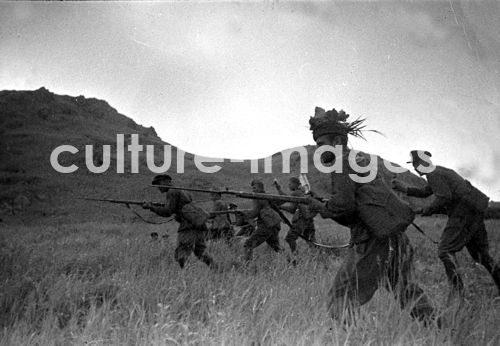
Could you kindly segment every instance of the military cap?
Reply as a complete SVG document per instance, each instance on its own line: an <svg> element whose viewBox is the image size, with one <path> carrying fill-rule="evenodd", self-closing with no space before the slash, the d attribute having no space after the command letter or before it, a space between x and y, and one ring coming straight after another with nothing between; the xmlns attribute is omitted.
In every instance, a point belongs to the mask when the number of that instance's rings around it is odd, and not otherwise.
<svg viewBox="0 0 500 346"><path fill-rule="evenodd" d="M170 175L166 174L160 174L162 175L157 175L153 178L152 183L154 185L160 185L160 182L163 181L167 180L168 181L172 181L172 177Z"/></svg>
<svg viewBox="0 0 500 346"><path fill-rule="evenodd" d="M412 163L418 161L424 160L429 158L433 156L432 155L430 152L421 150L413 150L411 151L410 152L410 161L407 161L407 163Z"/></svg>
<svg viewBox="0 0 500 346"><path fill-rule="evenodd" d="M253 179L251 183L251 186L261 186L259 187L264 188L264 185L262 181L258 179Z"/></svg>
<svg viewBox="0 0 500 346"><path fill-rule="evenodd" d="M289 177L289 182L294 184L299 185L301 184L299 178L295 177L291 177L290 179Z"/></svg>

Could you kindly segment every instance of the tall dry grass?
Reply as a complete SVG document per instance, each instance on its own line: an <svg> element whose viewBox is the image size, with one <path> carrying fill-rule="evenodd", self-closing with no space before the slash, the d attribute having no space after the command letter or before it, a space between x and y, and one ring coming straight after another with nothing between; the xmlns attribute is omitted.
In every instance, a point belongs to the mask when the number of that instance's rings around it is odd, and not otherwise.
<svg viewBox="0 0 500 346"><path fill-rule="evenodd" d="M53 226L5 227L1 230L1 257L0 344L7 345L291 345L337 345L341 344L412 345L458 344L469 345L500 344L500 301L494 299L496 290L488 274L475 266L468 255L460 254L459 259L468 291L468 299L462 305L444 306L447 288L443 269L436 256L435 246L413 231L408 230L416 249L416 278L443 315L443 327L425 326L411 319L407 310L401 311L389 292L379 290L373 300L358 312L355 325L345 326L337 324L330 319L325 308L326 296L340 263L340 257L310 249L300 242L299 265L290 266L285 255L277 255L264 246L256 251L254 263L246 269L232 266L238 259L242 247L236 242L230 247L224 242L210 242L209 250L225 270L220 273L211 272L201 263L192 258L184 271L172 260L175 243L175 225L159 226L140 224L105 224L88 222L83 224ZM323 242L342 242L348 239L347 231L323 220L318 220L319 236ZM417 221L437 239L446 219L429 218ZM498 223L488 222L493 256L500 258ZM169 229L170 238L159 242L151 242L149 232L166 233L165 227Z"/></svg>

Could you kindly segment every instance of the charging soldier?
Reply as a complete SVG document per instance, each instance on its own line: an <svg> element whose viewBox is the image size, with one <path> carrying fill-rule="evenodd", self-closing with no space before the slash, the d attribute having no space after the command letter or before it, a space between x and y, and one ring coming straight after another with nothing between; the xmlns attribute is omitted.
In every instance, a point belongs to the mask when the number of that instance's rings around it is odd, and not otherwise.
<svg viewBox="0 0 500 346"><path fill-rule="evenodd" d="M156 207L149 203L144 203L142 208L148 209L160 216L167 217L175 214L175 219L179 224L177 240L177 246L175 250L175 258L182 269L190 255L194 252L195 256L211 268L216 268L214 261L211 256L206 253L206 245L205 240L207 233L207 228L204 224L201 226L195 226L187 220L183 212L183 208L192 202L192 197L185 192L180 190L174 190L164 186L172 185L172 179L168 174L154 176L152 183L154 185L162 185L162 187L158 187L159 191L166 194L166 201L165 206L160 207ZM199 215L200 218L204 218L204 215Z"/></svg>
<svg viewBox="0 0 500 346"><path fill-rule="evenodd" d="M309 120L314 139L318 146L342 146L341 157L336 157L333 151L328 151L321 157L324 163L334 163L338 160L342 160L342 172L331 172L332 194L326 205L311 196L310 205L312 210L316 210L325 218L330 218L341 224L350 228L352 245L337 274L329 294L329 312L334 319L343 319L351 313L352 309L368 302L380 286L386 286L392 291L402 307L412 306L411 315L421 320L428 321L434 317L434 311L423 291L417 284L411 282L410 274L412 267L412 248L407 237L403 232L415 216L382 180L379 172L371 182L363 183L354 181L348 174L357 175L349 161L348 134L362 137L363 120L357 120L350 123L345 121L350 116L343 111L338 112L334 109L327 112L317 106L314 117ZM360 166L366 166L371 163L366 156L358 155L355 162Z"/></svg>
<svg viewBox="0 0 500 346"><path fill-rule="evenodd" d="M462 297L464 287L463 282L459 273L455 254L466 247L473 259L484 266L491 275L498 288L500 295L500 267L489 254L487 233L484 222L484 213L488 206L489 198L454 171L441 166L434 166L430 160L431 154L426 151L419 151L415 150L410 152L412 164L418 174L427 178L427 184L424 188L407 187L401 181L393 180L393 188L410 196L425 198L434 195L435 197L432 203L419 211L423 216L427 216L438 213L448 214L448 222L442 234L438 249L438 255L444 266L451 287L449 301L456 295Z"/></svg>
<svg viewBox="0 0 500 346"><path fill-rule="evenodd" d="M257 218L256 229L244 243L244 260L248 263L252 258L253 249L265 242L276 252L280 252L281 248L279 242L279 235L281 219L277 212L272 209L269 201L265 200L254 199L252 210L242 213L246 219ZM255 179L251 183L253 193L265 193L262 181Z"/></svg>
<svg viewBox="0 0 500 346"><path fill-rule="evenodd" d="M292 253L297 253L297 244L296 242L300 235L311 241L315 241L315 236L314 217L316 213L311 212L306 204L288 203L284 203L280 205L280 209L282 209L293 214L292 222L292 226L289 230L284 240L288 243ZM288 186L291 192L291 196L298 197L304 197L304 193L299 179L295 177L291 177L289 180ZM286 195L276 180L274 184L280 195Z"/></svg>
<svg viewBox="0 0 500 346"><path fill-rule="evenodd" d="M211 238L217 239L224 238L228 243L233 236L233 232L231 226L231 222L229 214L220 214L213 217L212 225L210 230ZM216 212L225 211L229 211L228 206L221 198L221 193L212 193L211 195L212 203L213 201L212 211Z"/></svg>

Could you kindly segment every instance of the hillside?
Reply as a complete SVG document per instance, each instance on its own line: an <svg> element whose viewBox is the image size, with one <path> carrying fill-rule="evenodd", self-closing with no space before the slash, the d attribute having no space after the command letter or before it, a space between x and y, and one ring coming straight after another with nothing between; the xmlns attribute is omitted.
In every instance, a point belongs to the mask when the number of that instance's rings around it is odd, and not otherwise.
<svg viewBox="0 0 500 346"><path fill-rule="evenodd" d="M131 119L119 113L105 101L81 96L57 95L43 88L33 91L0 91L0 137L2 148L0 160L0 213L3 220L30 222L63 222L75 220L118 218L126 220L133 219L133 215L120 206L86 202L77 198L85 196L142 200L159 200L159 194L148 186L154 174L148 168L144 151L139 154L139 173L131 173L130 155L125 148L124 173L117 173L117 134L125 134L125 146L130 143L132 134L138 134L140 145L155 145L155 161L158 166L163 162L163 146L169 144L158 137L153 127L147 128L137 124ZM248 191L250 181L255 177L263 178L271 193L270 183L276 177L286 186L286 174L281 173L282 157L294 149L288 149L271 157L272 173L250 174L250 161L236 162L226 159L219 165L223 168L215 174L202 173L196 168L192 154L185 154L185 173L176 173L179 148L172 146L171 158L172 164L169 172L180 185L207 188L228 188ZM94 145L93 163L98 166L103 160L102 145L111 145L110 169L103 173L92 173L85 166L85 145ZM59 145L71 145L79 150L76 154L65 153L60 155L59 162L66 167L74 163L80 168L72 174L58 173L50 164L50 153ZM312 147L308 145L309 159L309 179L315 191L326 196L329 188L328 176L318 173L312 163ZM408 171L398 177L413 185L423 184L423 180ZM291 155L291 172L297 174L300 167L298 153ZM379 168L387 180L393 179L394 173L389 173L380 160ZM195 200L206 200L209 196L195 193ZM264 160L259 161L260 172L263 172ZM238 201L242 205L248 205L250 201Z"/></svg>

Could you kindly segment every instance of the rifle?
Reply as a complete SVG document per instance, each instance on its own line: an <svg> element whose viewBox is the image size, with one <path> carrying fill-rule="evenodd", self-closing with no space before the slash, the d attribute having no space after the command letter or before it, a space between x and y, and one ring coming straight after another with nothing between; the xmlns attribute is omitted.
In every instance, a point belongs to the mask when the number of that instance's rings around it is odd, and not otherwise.
<svg viewBox="0 0 500 346"><path fill-rule="evenodd" d="M216 193L220 194L233 195L240 198L251 199L258 199L271 201L278 202L285 202L305 204L309 203L307 197L302 197L282 195L278 195L265 193L257 193L240 191L228 190L230 189L222 190L211 190L205 189L184 187L165 185L150 185L153 187L161 187L176 190L182 190L195 192L210 193Z"/></svg>
<svg viewBox="0 0 500 346"><path fill-rule="evenodd" d="M219 211L215 211L207 212L211 215L210 216L222 215L229 214L233 214L242 213L250 211L250 209L232 209L234 210Z"/></svg>
<svg viewBox="0 0 500 346"><path fill-rule="evenodd" d="M150 221L146 219L137 212L130 207L130 205L141 205L141 206L146 202L142 201L130 200L108 199L88 198L77 198L79 199L93 201L107 202L111 203L120 204L124 204L129 209L138 217L143 221L147 223L154 224L164 224L174 220L174 218L170 218L170 219L164 222L156 222ZM164 204L156 202L151 202L153 206L160 207L164 206Z"/></svg>
<svg viewBox="0 0 500 346"><path fill-rule="evenodd" d="M307 238L299 232L299 237L306 241L306 242L311 244L315 246L315 247L329 249L339 249L346 248L350 247L350 243L348 243L340 245L327 245L318 243ZM289 228L293 228L293 226L286 216L283 213L278 207L271 203L271 208L278 213L278 214L283 221Z"/></svg>
<svg viewBox="0 0 500 346"><path fill-rule="evenodd" d="M108 199L88 198L78 198L80 199L94 201L99 201L112 203L130 205L141 205L141 206L146 202L144 201L128 200L112 199ZM152 202L152 206L160 207L164 206L164 203Z"/></svg>

